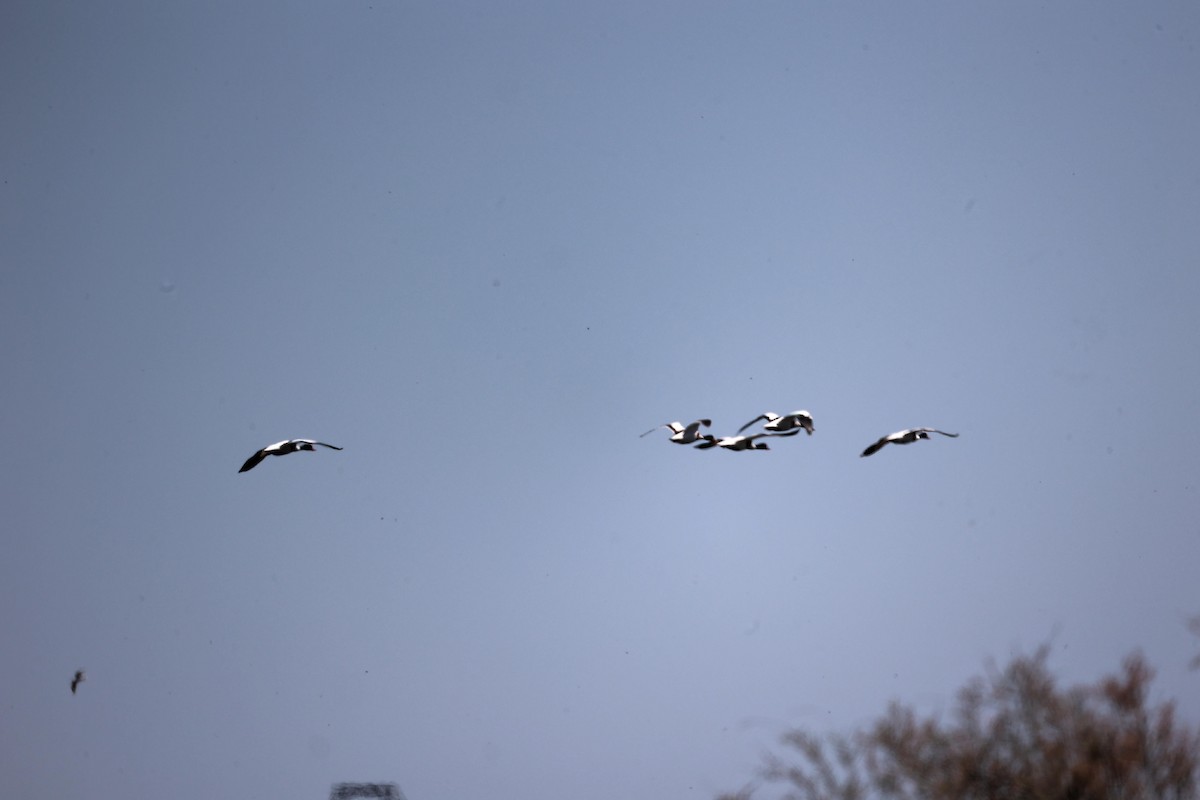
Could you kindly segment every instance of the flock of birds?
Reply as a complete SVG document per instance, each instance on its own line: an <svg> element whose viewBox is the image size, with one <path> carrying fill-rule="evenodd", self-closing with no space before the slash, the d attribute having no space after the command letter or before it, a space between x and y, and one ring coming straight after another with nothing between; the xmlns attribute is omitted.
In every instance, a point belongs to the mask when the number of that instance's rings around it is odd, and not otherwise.
<svg viewBox="0 0 1200 800"><path fill-rule="evenodd" d="M662 428L666 428L672 432L669 441L683 445L694 445L696 449L708 449L718 447L733 451L758 450L769 450L767 441L756 441L769 437L784 437L797 435L802 430L811 436L815 430L812 416L807 410L798 410L786 415L780 415L773 412L764 412L739 428L736 435L719 437L700 432L701 427L711 427L712 419L699 419L685 426L680 422L676 421L657 426L640 435L644 437ZM934 428L922 427L902 430L882 437L867 447L859 456L866 457L875 453L888 444L909 444L919 440L930 439L930 434L935 433L956 439L959 434L946 432ZM744 431L760 421L765 421L761 432L743 436Z"/></svg>
<svg viewBox="0 0 1200 800"><path fill-rule="evenodd" d="M736 435L719 437L700 432L701 427L708 428L713 422L709 419L700 419L686 425L676 421L657 426L640 435L644 437L662 428L672 431L668 441L683 445L694 445L696 449L708 449L716 447L736 451L769 449L767 442L758 440L770 437L786 437L796 435L803 431L811 436L814 431L813 419L809 411L799 410L786 415L764 412L739 428ZM271 444L262 448L249 457L239 469L239 474L251 470L269 456L280 456L302 451L315 452L318 446L341 451L342 447L309 439L290 439ZM880 438L861 453L863 457L870 456L888 444L909 444L919 440L929 439L931 433L957 438L958 434L925 427L899 431ZM75 694L80 684L86 680L85 671L77 670L70 684L71 693ZM747 435L743 432L760 421L764 422L762 431Z"/></svg>

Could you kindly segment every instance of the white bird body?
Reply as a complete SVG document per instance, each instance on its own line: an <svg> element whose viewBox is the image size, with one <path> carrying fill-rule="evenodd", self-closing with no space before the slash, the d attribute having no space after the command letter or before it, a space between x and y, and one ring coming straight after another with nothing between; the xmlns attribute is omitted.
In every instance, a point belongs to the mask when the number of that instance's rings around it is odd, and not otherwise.
<svg viewBox="0 0 1200 800"><path fill-rule="evenodd" d="M711 419L699 419L685 426L677 421L663 424L651 429L639 436L644 437L657 430L665 427L672 431L672 435L669 440L675 443L685 445L694 443L698 441L709 441L714 438L710 435L697 433L702 425L706 427L711 426Z"/></svg>
<svg viewBox="0 0 1200 800"><path fill-rule="evenodd" d="M279 456L301 451L315 451L317 445L336 450L342 450L343 448L314 440L302 439L292 439L279 442L266 446L255 453L244 463L239 472L246 472L253 468L268 456Z"/></svg>
<svg viewBox="0 0 1200 800"><path fill-rule="evenodd" d="M779 434L771 433L759 433L748 436L710 437L709 440L697 445L695 449L708 449L714 447L719 447L733 451L760 450L768 450L769 448L766 442L755 442L758 438L777 436L791 436L800 431L792 433Z"/></svg>
<svg viewBox="0 0 1200 800"><path fill-rule="evenodd" d="M738 434L760 420L765 420L764 430L777 433L800 429L804 429L809 435L813 434L814 428L812 415L807 410L798 410L786 415L779 415L772 412L765 412L739 428Z"/></svg>
<svg viewBox="0 0 1200 800"><path fill-rule="evenodd" d="M861 457L870 456L888 444L909 444L919 440L926 440L930 438L929 433L936 433L956 439L960 434L946 432L931 428L917 428L899 431L883 437L869 446L861 453Z"/></svg>

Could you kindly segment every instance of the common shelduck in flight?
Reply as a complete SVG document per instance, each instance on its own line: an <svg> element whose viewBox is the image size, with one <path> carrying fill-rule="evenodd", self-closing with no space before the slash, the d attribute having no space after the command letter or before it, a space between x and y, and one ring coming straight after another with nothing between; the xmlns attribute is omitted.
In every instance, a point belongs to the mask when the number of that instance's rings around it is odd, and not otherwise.
<svg viewBox="0 0 1200 800"><path fill-rule="evenodd" d="M239 472L245 472L252 469L268 456L279 456L301 451L315 451L315 446L317 445L336 450L343 450L341 447L306 439L292 439L275 443L262 448L245 461Z"/></svg>
<svg viewBox="0 0 1200 800"><path fill-rule="evenodd" d="M870 456L888 444L908 444L920 440L930 439L929 433L936 433L956 439L960 434L946 432L930 428L917 428L904 430L884 436L861 452L861 457Z"/></svg>
<svg viewBox="0 0 1200 800"><path fill-rule="evenodd" d="M694 443L702 440L711 442L714 438L710 435L698 433L700 426L710 427L711 419L699 419L686 426L677 421L657 426L639 436L644 437L663 427L670 429L673 434L669 440L676 443L685 445Z"/></svg>
<svg viewBox="0 0 1200 800"><path fill-rule="evenodd" d="M799 430L789 433L759 433L748 436L736 436L716 438L711 436L707 441L697 445L695 449L708 449L714 447L719 447L733 451L758 450L768 450L769 448L766 442L756 442L755 440L763 437L790 436L797 434Z"/></svg>
<svg viewBox="0 0 1200 800"><path fill-rule="evenodd" d="M770 412L766 412L756 417L738 429L738 434L760 420L766 420L765 430L773 432L784 432L803 428L810 435L814 434L813 418L807 410L799 410L783 416Z"/></svg>

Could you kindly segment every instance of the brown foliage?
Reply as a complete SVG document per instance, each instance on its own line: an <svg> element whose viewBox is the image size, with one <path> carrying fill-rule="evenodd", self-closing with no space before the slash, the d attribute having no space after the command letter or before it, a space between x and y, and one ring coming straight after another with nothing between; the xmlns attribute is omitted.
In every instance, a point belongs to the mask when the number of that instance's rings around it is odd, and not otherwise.
<svg viewBox="0 0 1200 800"><path fill-rule="evenodd" d="M785 734L783 742L800 757L794 764L769 755L761 774L765 783L785 785L787 800L868 800L875 797L908 800L1183 800L1195 799L1200 781L1200 734L1176 723L1172 702L1151 710L1145 707L1152 671L1139 654L1127 657L1120 672L1093 685L1059 690L1045 665L1049 650L1045 645L1032 656L1015 658L1005 669L971 681L959 692L952 721L918 717L914 709L895 703L869 728L850 735L821 739L799 730ZM746 789L722 800L749 800L752 791Z"/></svg>
<svg viewBox="0 0 1200 800"><path fill-rule="evenodd" d="M1200 616L1197 616L1190 619L1188 623L1189 630L1195 635L1200 636ZM1200 653L1191 660L1189 665L1191 669L1200 669Z"/></svg>

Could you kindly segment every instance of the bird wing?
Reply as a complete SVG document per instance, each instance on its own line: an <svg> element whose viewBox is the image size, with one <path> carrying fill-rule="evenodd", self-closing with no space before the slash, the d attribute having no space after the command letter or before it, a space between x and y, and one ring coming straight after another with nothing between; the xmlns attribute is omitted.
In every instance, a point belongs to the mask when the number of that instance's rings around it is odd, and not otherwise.
<svg viewBox="0 0 1200 800"><path fill-rule="evenodd" d="M328 448L336 450L343 450L344 448L325 443L321 442L310 442L313 444L319 445Z"/></svg>
<svg viewBox="0 0 1200 800"><path fill-rule="evenodd" d="M640 435L641 438L661 428L667 428L672 431L673 434L683 433L685 430L684 426L678 421L673 421L655 427Z"/></svg>
<svg viewBox="0 0 1200 800"><path fill-rule="evenodd" d="M249 471L262 461L266 456L266 450L262 449L252 455L243 465L239 470L239 473Z"/></svg>
<svg viewBox="0 0 1200 800"><path fill-rule="evenodd" d="M860 457L866 457L873 454L890 442L892 434L881 438L866 448L860 455Z"/></svg>
<svg viewBox="0 0 1200 800"><path fill-rule="evenodd" d="M766 420L770 421L774 414L767 412L756 417L745 424L738 429L739 434L746 429L755 423L761 420Z"/></svg>
<svg viewBox="0 0 1200 800"><path fill-rule="evenodd" d="M944 436L956 438L960 435L957 433L950 433L935 429L929 428L920 428L916 430L925 432L929 432L938 433Z"/></svg>

